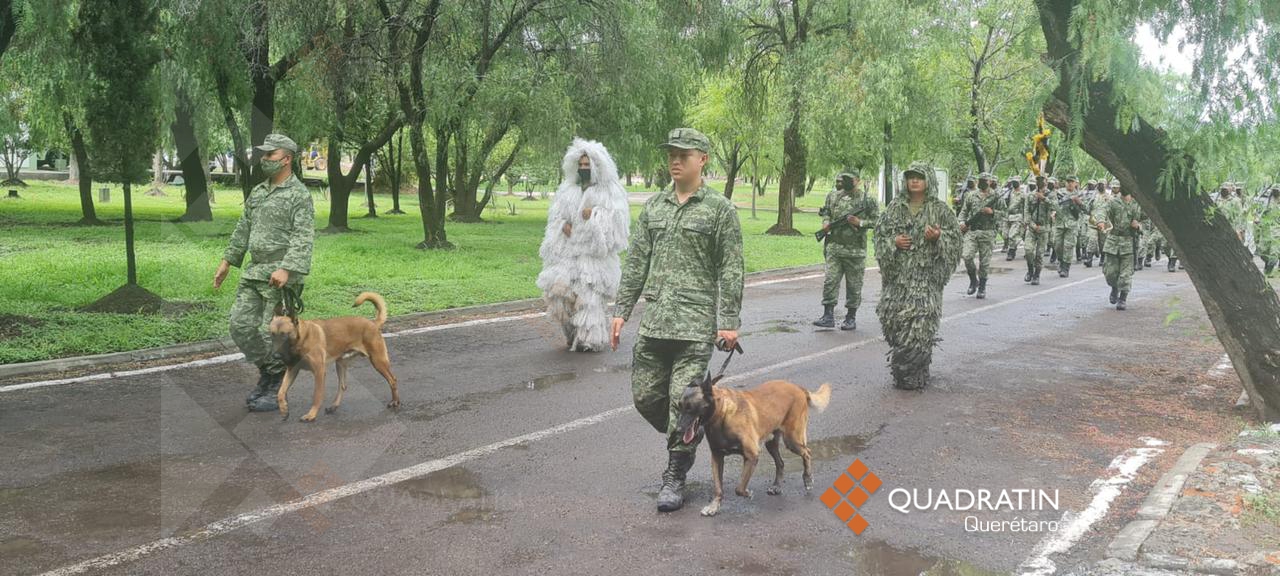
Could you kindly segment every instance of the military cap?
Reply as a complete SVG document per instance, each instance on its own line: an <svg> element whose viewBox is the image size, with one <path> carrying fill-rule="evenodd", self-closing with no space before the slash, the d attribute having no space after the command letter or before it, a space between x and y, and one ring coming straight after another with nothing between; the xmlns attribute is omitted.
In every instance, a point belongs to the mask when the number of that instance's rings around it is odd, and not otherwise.
<svg viewBox="0 0 1280 576"><path fill-rule="evenodd" d="M1008 182L1015 183L1021 183L1020 177L1015 174L1016 175L1012 175L1008 178Z"/></svg>
<svg viewBox="0 0 1280 576"><path fill-rule="evenodd" d="M1079 183L1079 180L1077 176L1073 175L1068 175L1065 179L1064 181L1067 182L1074 182L1072 181Z"/></svg>
<svg viewBox="0 0 1280 576"><path fill-rule="evenodd" d="M983 172L978 177L980 180L995 181L996 179L991 173L987 172Z"/></svg>
<svg viewBox="0 0 1280 576"><path fill-rule="evenodd" d="M1057 177L1050 176L1046 178L1046 183L1051 184L1055 184L1055 186L1058 182L1059 181L1055 178Z"/></svg>
<svg viewBox="0 0 1280 576"><path fill-rule="evenodd" d="M697 130L690 128L678 128L670 131L666 142L659 147L668 148L695 149L707 153L710 151L710 142L707 136Z"/></svg>
<svg viewBox="0 0 1280 576"><path fill-rule="evenodd" d="M855 179L860 179L860 171L856 168L851 167L847 167L837 175L837 179L841 179L847 176L851 177Z"/></svg>
<svg viewBox="0 0 1280 576"><path fill-rule="evenodd" d="M270 152L279 149L283 149L296 155L300 151L298 146L293 140L282 134L274 133L266 135L263 144L254 147L258 150L265 152Z"/></svg>
<svg viewBox="0 0 1280 576"><path fill-rule="evenodd" d="M911 174L915 174L928 181L928 174L924 171L927 169L927 165L918 162L910 165L903 173L904 180Z"/></svg>

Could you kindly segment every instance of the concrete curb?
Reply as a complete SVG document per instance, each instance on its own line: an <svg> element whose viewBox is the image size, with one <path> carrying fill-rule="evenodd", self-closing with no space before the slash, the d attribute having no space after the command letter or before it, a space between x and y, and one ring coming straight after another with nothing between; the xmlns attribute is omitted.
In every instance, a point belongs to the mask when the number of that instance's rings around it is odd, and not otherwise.
<svg viewBox="0 0 1280 576"><path fill-rule="evenodd" d="M229 337L223 339L194 342L139 350L0 365L0 381L37 375L106 366L146 362L203 355L237 353L238 349ZM389 318L385 328L391 331L401 328L439 323L443 320L453 320L459 317L480 317L501 316L525 312L541 308L542 298L536 298L400 315ZM823 264L768 270L747 274L747 279L778 278L823 270Z"/></svg>
<svg viewBox="0 0 1280 576"><path fill-rule="evenodd" d="M1180 494L1187 479L1198 467L1203 458L1218 447L1214 444L1201 443L1189 447L1179 458L1172 468L1163 475L1157 484L1147 496L1139 509L1137 518L1126 525L1117 535L1107 548L1107 557L1128 561L1136 561L1141 547L1152 532L1167 515Z"/></svg>

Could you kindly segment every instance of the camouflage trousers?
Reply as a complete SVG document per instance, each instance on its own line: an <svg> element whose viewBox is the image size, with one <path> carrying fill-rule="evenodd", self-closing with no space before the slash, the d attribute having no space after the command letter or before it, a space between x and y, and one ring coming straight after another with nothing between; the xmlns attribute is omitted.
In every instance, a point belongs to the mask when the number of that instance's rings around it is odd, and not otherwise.
<svg viewBox="0 0 1280 576"><path fill-rule="evenodd" d="M1023 228L1021 220L1010 220L1005 222L1001 231L1006 249L1017 249L1021 240Z"/></svg>
<svg viewBox="0 0 1280 576"><path fill-rule="evenodd" d="M694 453L701 440L701 434L692 444L684 444L675 429L679 414L678 403L684 389L693 379L704 375L713 352L712 343L652 338L641 336L633 349L632 388L634 407L657 431L667 434L667 450Z"/></svg>
<svg viewBox="0 0 1280 576"><path fill-rule="evenodd" d="M1093 228L1086 236L1087 240L1086 249L1089 255L1101 255L1101 248L1105 243L1105 233Z"/></svg>
<svg viewBox="0 0 1280 576"><path fill-rule="evenodd" d="M1054 238L1054 249L1057 254L1059 263L1064 264L1071 264L1074 257L1077 238L1077 232L1076 228L1073 224L1072 226L1063 228L1056 228L1056 234Z"/></svg>
<svg viewBox="0 0 1280 576"><path fill-rule="evenodd" d="M845 307L850 310L856 310L861 302L862 288L865 269L865 256L857 256L845 254L841 254L839 250L829 248L826 252L825 260L826 264L822 298L822 306L837 306L838 300L840 283L843 277L845 284Z"/></svg>
<svg viewBox="0 0 1280 576"><path fill-rule="evenodd" d="M1025 235L1026 248L1025 253L1025 258L1029 266L1037 270L1043 267L1043 254L1048 245L1049 230L1044 226L1039 233L1027 228Z"/></svg>
<svg viewBox="0 0 1280 576"><path fill-rule="evenodd" d="M1128 253L1123 254L1107 252L1107 257L1104 266L1104 275L1108 285L1126 292L1130 290L1134 272L1133 255Z"/></svg>
<svg viewBox="0 0 1280 576"><path fill-rule="evenodd" d="M991 256L994 248L995 230L970 230L963 235L962 246L962 259L967 271L975 271L975 255L977 259L976 272L979 278L987 278L989 273Z"/></svg>
<svg viewBox="0 0 1280 576"><path fill-rule="evenodd" d="M233 305L230 312L229 328L231 337L248 361L261 369L271 373L284 372L285 366L281 361L274 358L268 328L276 306L282 299L281 290L270 286L267 282L242 279L238 285Z"/></svg>

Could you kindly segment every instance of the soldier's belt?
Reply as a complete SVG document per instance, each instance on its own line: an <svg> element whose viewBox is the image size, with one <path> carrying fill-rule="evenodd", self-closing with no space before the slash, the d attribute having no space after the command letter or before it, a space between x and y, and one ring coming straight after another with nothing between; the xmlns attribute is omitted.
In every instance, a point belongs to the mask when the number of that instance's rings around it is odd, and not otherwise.
<svg viewBox="0 0 1280 576"><path fill-rule="evenodd" d="M250 253L251 263L258 264L270 262L277 262L283 260L288 250L287 248L283 249L268 251L251 251Z"/></svg>

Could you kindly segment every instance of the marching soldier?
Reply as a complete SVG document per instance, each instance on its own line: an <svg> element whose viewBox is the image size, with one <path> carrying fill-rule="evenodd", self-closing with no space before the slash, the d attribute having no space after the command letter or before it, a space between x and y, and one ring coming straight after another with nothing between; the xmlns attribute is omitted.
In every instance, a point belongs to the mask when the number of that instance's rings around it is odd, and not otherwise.
<svg viewBox="0 0 1280 576"><path fill-rule="evenodd" d="M1007 186L1005 201L1007 208L1004 225L1002 232L1005 239L1005 250L1007 254L1006 260L1011 261L1015 260L1023 229L1022 221L1026 194L1022 190L1020 179L1015 175L1010 177Z"/></svg>
<svg viewBox="0 0 1280 576"><path fill-rule="evenodd" d="M1078 233L1079 218L1085 211L1083 199L1079 193L1078 188L1079 182L1077 176L1071 175L1066 178L1066 187L1058 201L1058 208L1054 217L1054 227L1056 231L1056 239L1055 251L1058 257L1058 272L1060 277L1065 278L1069 277L1070 267L1076 251L1076 241Z"/></svg>
<svg viewBox="0 0 1280 576"><path fill-rule="evenodd" d="M1111 304L1115 305L1117 310L1125 310L1134 270L1131 257L1134 253L1134 239L1141 231L1141 211L1129 190L1120 187L1119 182L1114 182L1119 195L1107 204L1105 220L1098 223L1098 229L1108 232L1104 252L1108 256L1104 266L1104 276L1111 289L1109 299Z"/></svg>
<svg viewBox="0 0 1280 576"><path fill-rule="evenodd" d="M1053 208L1051 193L1043 176L1038 176L1034 191L1024 200L1024 213L1023 217L1025 245L1026 246L1025 257L1027 265L1027 273L1023 280L1033 285L1039 285L1045 250L1047 246Z"/></svg>
<svg viewBox="0 0 1280 576"><path fill-rule="evenodd" d="M992 174L983 172L978 178L978 192L966 195L959 215L960 231L963 235L962 256L970 281L966 294L973 295L976 291L978 299L984 299L986 295L986 287L997 224L1002 218L1006 207L1002 197L994 191L998 182Z"/></svg>
<svg viewBox="0 0 1280 576"><path fill-rule="evenodd" d="M865 269L867 231L873 229L879 210L878 203L862 190L858 170L850 168L837 175L837 191L829 195L820 213L823 217L824 251L826 267L822 301L824 309L823 316L814 322L815 327L834 328L834 309L838 302L838 295L841 278L845 280L845 295L846 315L839 329L848 331L856 329L856 313L861 301L862 285Z"/></svg>

